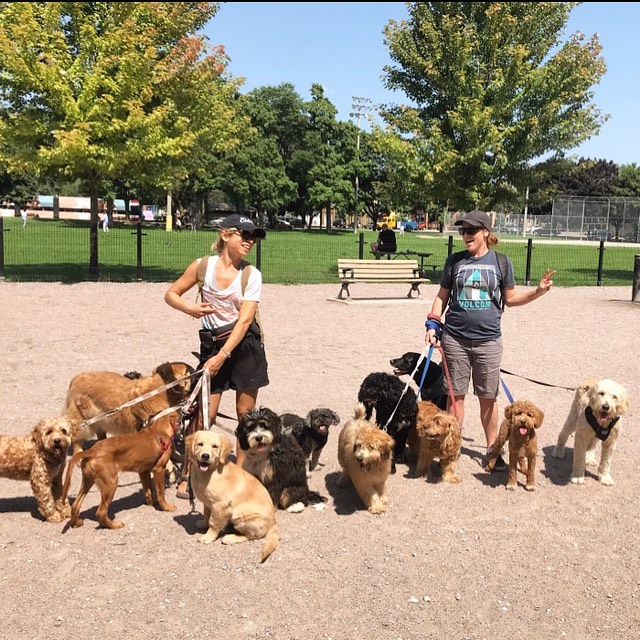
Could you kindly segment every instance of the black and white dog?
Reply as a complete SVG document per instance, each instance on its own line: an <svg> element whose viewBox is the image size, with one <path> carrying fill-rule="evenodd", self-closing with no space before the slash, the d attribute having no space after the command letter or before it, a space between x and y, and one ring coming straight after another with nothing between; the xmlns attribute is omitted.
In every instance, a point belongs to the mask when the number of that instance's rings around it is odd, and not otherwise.
<svg viewBox="0 0 640 640"><path fill-rule="evenodd" d="M446 410L447 406L447 394L445 384L445 379L442 366L440 364L430 361L424 381L420 390L420 399L430 401L437 405L441 410ZM416 352L406 352L401 357L389 360L391 365L394 369L394 375L399 376L413 374L421 354ZM419 387L424 373L426 362L426 358L424 358L413 375L413 380Z"/></svg>
<svg viewBox="0 0 640 640"><path fill-rule="evenodd" d="M281 418L269 408L261 407L247 412L240 421L235 433L240 447L247 454L243 468L260 480L267 489L276 507L292 512L300 512L309 504L327 501L319 493L309 490L306 472L306 456L299 444L292 435L283 433Z"/></svg>
<svg viewBox="0 0 640 640"><path fill-rule="evenodd" d="M395 462L403 462L407 438L410 430L416 428L417 402L416 394L412 389L407 387L397 376L384 372L376 372L368 375L363 381L359 390L358 399L366 408L366 419L370 420L375 409L375 421L379 427L385 430L394 440L394 458L392 466L392 473L395 473Z"/></svg>
<svg viewBox="0 0 640 640"><path fill-rule="evenodd" d="M295 437L306 456L307 477L310 477L312 471L317 467L321 453L328 440L330 426L339 424L340 418L335 412L328 408L315 408L308 412L306 419L294 413L285 413L280 416L282 421L283 428L286 433L290 433Z"/></svg>

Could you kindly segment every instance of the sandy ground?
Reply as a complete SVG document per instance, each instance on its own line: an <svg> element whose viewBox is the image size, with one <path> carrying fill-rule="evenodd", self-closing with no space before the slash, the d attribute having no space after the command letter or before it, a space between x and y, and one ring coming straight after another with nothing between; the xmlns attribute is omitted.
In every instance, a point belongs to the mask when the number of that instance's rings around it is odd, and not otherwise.
<svg viewBox="0 0 640 640"><path fill-rule="evenodd" d="M176 500L177 512L165 513L144 505L137 476L124 473L111 510L127 524L119 531L99 530L94 515L98 494L94 489L84 502L85 527L72 530L40 520L28 483L0 479L0 637L44 640L115 637L244 638L371 640L522 638L584 640L633 638L640 622L640 544L637 503L639 439L637 425L640 378L638 369L640 305L631 303L630 288L559 288L527 307L506 310L504 369L553 386L542 386L518 377L504 376L513 397L534 400L546 413L540 437L538 491L504 491L506 474L485 474L479 464L484 445L475 398L469 397L460 464L462 484L444 485L413 478L404 464L390 480L390 507L386 514L374 517L362 508L352 489L338 489L337 426L309 484L329 498L323 512L309 508L301 514L277 513L282 541L266 563L259 565L260 541L233 546L200 545L188 501ZM146 374L163 361L194 360L189 352L196 347L197 323L164 305L165 284L0 284L0 337L3 433L26 434L40 418L59 414L71 376L85 370L139 371ZM262 310L271 380L258 402L277 411L304 414L313 407L330 406L345 420L351 415L361 380L372 371L391 371L388 359L423 347L423 322L437 286L423 287L423 300L366 300L347 305L328 301L340 289L338 285L265 287ZM611 377L626 385L632 402L613 463L614 487L603 487L589 474L584 487L568 484L573 440L563 461L549 455L573 398L568 390L586 376ZM403 285L352 285L353 296L404 296ZM223 398L222 412L233 414L233 396ZM232 421L220 421L228 430L236 427ZM72 495L80 483L75 472Z"/></svg>

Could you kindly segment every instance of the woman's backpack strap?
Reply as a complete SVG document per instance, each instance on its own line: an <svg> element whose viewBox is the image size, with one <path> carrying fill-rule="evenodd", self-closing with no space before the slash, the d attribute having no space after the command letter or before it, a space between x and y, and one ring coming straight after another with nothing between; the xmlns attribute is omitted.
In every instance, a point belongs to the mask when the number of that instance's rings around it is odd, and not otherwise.
<svg viewBox="0 0 640 640"><path fill-rule="evenodd" d="M241 263L242 274L241 277L241 290L243 297L251 272L252 266L249 262L242 260ZM259 330L260 335L259 337L261 343L264 343L264 331L260 319L259 310L257 307L254 318Z"/></svg>
<svg viewBox="0 0 640 640"><path fill-rule="evenodd" d="M198 290L196 297L196 303L202 300L202 290L206 274L209 258L210 256L207 255L200 259L197 269L196 275Z"/></svg>

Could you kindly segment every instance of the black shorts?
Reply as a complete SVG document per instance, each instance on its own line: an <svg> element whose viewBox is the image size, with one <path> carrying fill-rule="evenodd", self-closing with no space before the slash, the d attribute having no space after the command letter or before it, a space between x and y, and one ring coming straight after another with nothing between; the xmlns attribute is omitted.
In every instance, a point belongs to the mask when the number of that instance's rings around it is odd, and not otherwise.
<svg viewBox="0 0 640 640"><path fill-rule="evenodd" d="M210 387L211 393L220 393L227 390L245 391L263 387L269 385L268 372L268 366L265 353L264 346L260 341L259 337L250 331L246 335L242 341L231 353L231 358L227 359L216 375L212 377Z"/></svg>

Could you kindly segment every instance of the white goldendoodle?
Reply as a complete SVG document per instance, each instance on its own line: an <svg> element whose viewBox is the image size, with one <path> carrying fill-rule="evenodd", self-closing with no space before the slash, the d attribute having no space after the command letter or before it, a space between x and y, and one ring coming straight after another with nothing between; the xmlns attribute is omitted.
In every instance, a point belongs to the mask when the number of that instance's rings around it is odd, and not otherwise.
<svg viewBox="0 0 640 640"><path fill-rule="evenodd" d="M611 461L620 432L620 418L628 411L629 403L627 391L622 385L612 380L591 378L582 382L575 393L571 408L553 451L553 456L562 459L568 437L575 432L573 459L573 467L570 482L583 485L586 465L592 466L597 464L596 448L598 441L602 442L601 456L597 472L600 483L609 486L614 484L611 472Z"/></svg>

